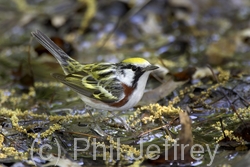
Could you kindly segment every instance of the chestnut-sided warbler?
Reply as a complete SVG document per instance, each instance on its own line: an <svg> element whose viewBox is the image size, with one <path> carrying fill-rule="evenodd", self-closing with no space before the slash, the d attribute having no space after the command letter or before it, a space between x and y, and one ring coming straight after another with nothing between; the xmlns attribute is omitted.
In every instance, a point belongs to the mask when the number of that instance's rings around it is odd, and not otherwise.
<svg viewBox="0 0 250 167"><path fill-rule="evenodd" d="M88 105L94 108L104 110L115 111L126 110L135 106L140 100L144 92L147 80L151 71L158 68L158 67L150 64L149 62L142 58L130 58L126 59L119 63L109 63L105 62L101 63L85 64L81 64L75 60L70 57L52 41L45 35L41 32L37 30L38 31L30 33L38 40L38 42L42 45L55 57L60 64L65 74L65 75L56 73L52 74L52 76L78 93L81 99Z"/></svg>

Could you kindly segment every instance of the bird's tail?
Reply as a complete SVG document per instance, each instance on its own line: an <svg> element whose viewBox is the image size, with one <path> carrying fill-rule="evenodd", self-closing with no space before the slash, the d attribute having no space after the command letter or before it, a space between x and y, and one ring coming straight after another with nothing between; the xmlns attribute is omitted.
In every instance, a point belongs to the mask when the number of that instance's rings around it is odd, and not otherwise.
<svg viewBox="0 0 250 167"><path fill-rule="evenodd" d="M39 43L45 47L57 60L61 66L65 74L76 72L74 67L81 66L80 63L75 60L71 58L60 48L48 37L44 34L38 30L34 32L31 32L32 36L33 36L37 39Z"/></svg>

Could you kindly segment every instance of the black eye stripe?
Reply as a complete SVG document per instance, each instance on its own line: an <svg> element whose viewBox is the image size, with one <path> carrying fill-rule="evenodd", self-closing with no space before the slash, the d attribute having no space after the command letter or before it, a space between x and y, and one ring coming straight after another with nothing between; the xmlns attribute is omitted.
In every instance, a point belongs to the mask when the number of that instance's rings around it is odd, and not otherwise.
<svg viewBox="0 0 250 167"><path fill-rule="evenodd" d="M123 66L120 66L121 69L131 69L132 67L132 65L127 65Z"/></svg>
<svg viewBox="0 0 250 167"><path fill-rule="evenodd" d="M132 71L136 71L139 70L139 67L133 66L132 67Z"/></svg>
<svg viewBox="0 0 250 167"><path fill-rule="evenodd" d="M142 71L142 68L134 65L128 64L130 65L122 66L121 65L121 69L130 69L134 71Z"/></svg>

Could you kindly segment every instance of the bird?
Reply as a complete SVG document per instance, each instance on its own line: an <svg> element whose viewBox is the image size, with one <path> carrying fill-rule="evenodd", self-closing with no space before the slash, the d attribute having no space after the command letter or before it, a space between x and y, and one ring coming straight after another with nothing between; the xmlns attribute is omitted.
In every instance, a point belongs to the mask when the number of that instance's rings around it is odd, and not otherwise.
<svg viewBox="0 0 250 167"><path fill-rule="evenodd" d="M101 62L97 63L86 64L82 64L72 58L68 55L59 47L48 37L40 31L36 30L37 31L31 32L32 36L43 46L55 57L62 68L65 74L53 73L52 74L53 77L70 88L78 94L83 102L87 105L95 109L105 110L112 111L122 111L127 110L134 107L138 103L142 97L144 93L146 84L150 74L153 70L157 70L158 66L153 65L143 58L137 57L128 58L118 63Z"/></svg>

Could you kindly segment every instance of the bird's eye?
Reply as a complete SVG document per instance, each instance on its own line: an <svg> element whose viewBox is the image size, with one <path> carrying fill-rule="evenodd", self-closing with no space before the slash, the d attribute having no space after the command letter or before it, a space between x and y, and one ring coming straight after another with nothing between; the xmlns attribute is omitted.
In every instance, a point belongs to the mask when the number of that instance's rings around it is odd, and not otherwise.
<svg viewBox="0 0 250 167"><path fill-rule="evenodd" d="M136 66L132 66L132 71L137 71L138 68Z"/></svg>

